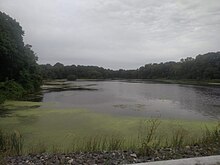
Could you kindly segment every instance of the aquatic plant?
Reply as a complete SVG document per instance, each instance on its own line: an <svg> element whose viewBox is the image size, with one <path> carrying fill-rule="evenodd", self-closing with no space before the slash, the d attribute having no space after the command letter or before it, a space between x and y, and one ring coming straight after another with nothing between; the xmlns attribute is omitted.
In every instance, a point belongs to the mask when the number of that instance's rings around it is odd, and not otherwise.
<svg viewBox="0 0 220 165"><path fill-rule="evenodd" d="M21 155L23 150L23 142L24 144L23 138L19 132L18 131L14 131L10 133L6 133L1 130L0 131L0 155Z"/></svg>

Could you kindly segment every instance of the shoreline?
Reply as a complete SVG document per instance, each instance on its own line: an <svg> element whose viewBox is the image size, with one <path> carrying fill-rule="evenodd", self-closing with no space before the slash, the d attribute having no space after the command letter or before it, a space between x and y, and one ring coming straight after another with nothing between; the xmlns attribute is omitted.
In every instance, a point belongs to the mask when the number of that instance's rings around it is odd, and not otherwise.
<svg viewBox="0 0 220 165"><path fill-rule="evenodd" d="M156 83L173 84L179 84L192 85L205 86L209 86L220 87L220 81L219 79L211 80L205 80L187 79L126 79L115 78L111 79L78 79L74 81L117 81L134 82L151 82ZM53 79L51 80L45 80L44 79L45 83L56 82L59 84L54 83L57 85L59 85L66 82L71 82L65 79ZM74 82L73 80L72 82Z"/></svg>
<svg viewBox="0 0 220 165"><path fill-rule="evenodd" d="M149 154L144 156L139 154L138 152L132 151L118 151L120 150L113 151L109 151L87 152L63 153L55 153L49 154L51 153L32 154L21 156L8 157L4 159L5 163L11 165L15 165L22 164L26 165L35 164L82 164L86 165L95 164L99 165L104 164L110 164L114 165L123 164L144 163L149 162L154 162L166 160L176 160L186 158L190 158L207 156L220 155L220 147L214 144L209 146L201 145L186 146L182 148L161 148L152 150Z"/></svg>

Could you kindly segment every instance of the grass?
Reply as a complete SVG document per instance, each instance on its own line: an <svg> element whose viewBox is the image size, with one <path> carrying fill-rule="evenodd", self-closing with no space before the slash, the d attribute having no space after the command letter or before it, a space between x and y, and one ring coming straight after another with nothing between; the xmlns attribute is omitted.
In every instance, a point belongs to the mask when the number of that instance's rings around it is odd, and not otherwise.
<svg viewBox="0 0 220 165"><path fill-rule="evenodd" d="M0 131L0 155L21 155L23 150L23 139L21 135L18 131L14 131L10 133L6 133L1 130Z"/></svg>
<svg viewBox="0 0 220 165"><path fill-rule="evenodd" d="M81 138L75 138L73 141L72 145L71 152L77 152L82 151L87 152L104 151L109 151L118 150L123 148L124 140L125 139L121 136L109 135L110 136L104 135L95 135L97 136L93 136Z"/></svg>

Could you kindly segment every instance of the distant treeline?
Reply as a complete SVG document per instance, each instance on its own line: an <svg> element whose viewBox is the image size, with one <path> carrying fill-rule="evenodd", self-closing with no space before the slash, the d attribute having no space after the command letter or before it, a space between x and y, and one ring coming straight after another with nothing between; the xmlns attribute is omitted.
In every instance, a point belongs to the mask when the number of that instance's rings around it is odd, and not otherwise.
<svg viewBox="0 0 220 165"><path fill-rule="evenodd" d="M142 79L190 79L201 80L220 79L220 52L213 52L202 55L199 55L194 58L188 56L186 59L182 59L178 62L171 62L147 64L135 70L122 70L124 69L115 70L105 69L101 67L95 66L85 66L77 65L65 66L61 63L57 63L53 66L49 64L44 65L40 65L40 70L42 75L44 79L67 79L72 77L82 79Z"/></svg>

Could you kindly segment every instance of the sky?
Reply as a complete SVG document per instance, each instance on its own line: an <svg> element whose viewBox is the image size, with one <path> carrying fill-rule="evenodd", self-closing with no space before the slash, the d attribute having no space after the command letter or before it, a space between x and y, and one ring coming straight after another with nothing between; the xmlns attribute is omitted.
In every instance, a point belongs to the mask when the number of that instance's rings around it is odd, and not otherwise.
<svg viewBox="0 0 220 165"><path fill-rule="evenodd" d="M112 69L135 69L146 64L170 61L178 61L182 58L191 57L209 52L215 52L220 50L220 0L33 0L0 0L0 11L4 12L8 14L19 22L25 32L24 40L26 44L31 44L39 59L38 63L43 64L60 62L66 65L94 65Z"/></svg>

